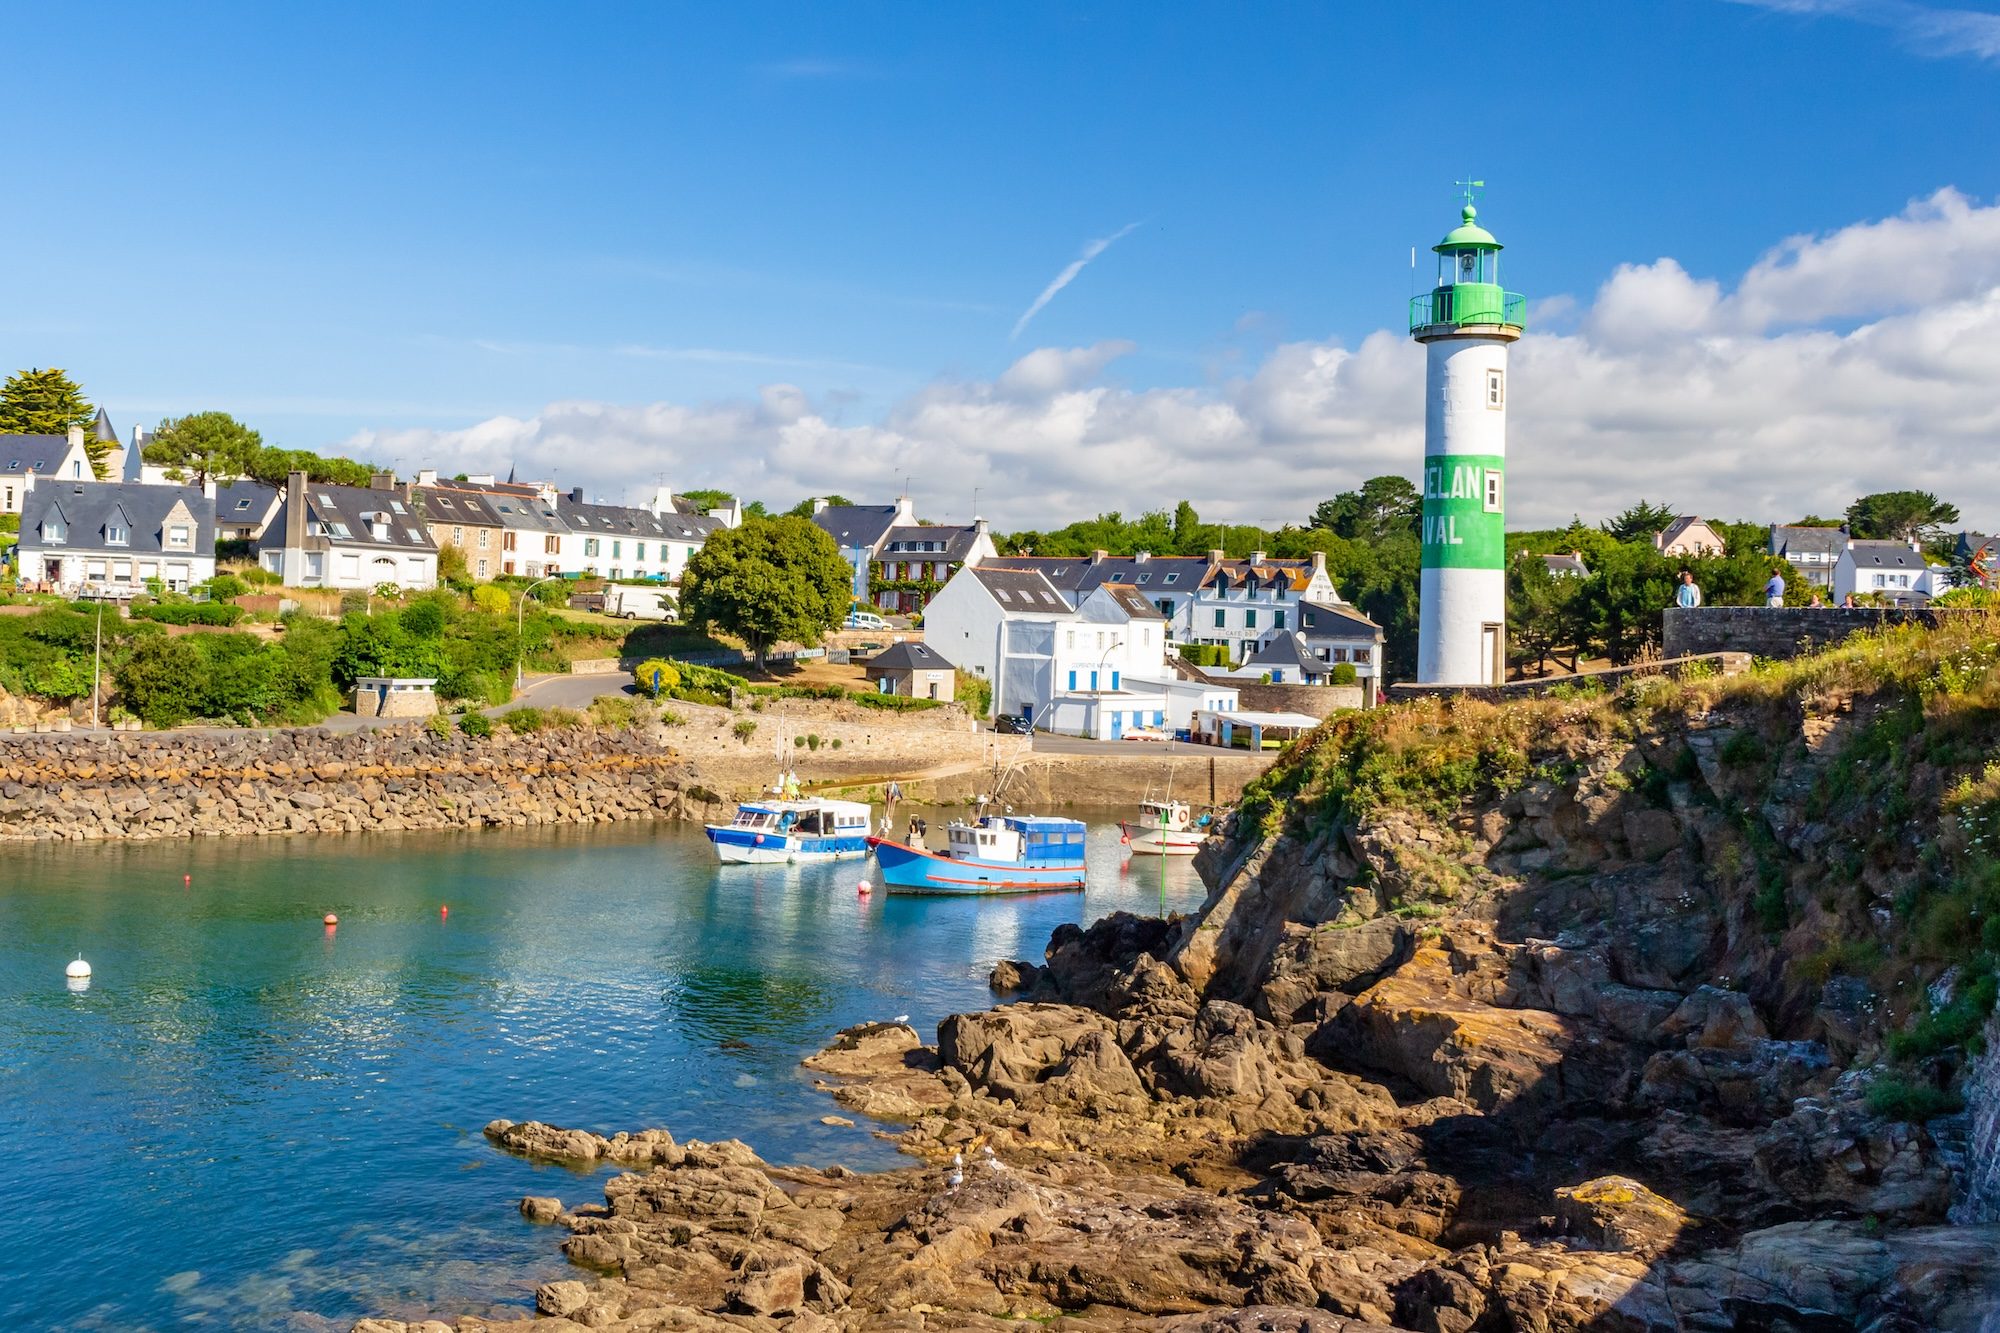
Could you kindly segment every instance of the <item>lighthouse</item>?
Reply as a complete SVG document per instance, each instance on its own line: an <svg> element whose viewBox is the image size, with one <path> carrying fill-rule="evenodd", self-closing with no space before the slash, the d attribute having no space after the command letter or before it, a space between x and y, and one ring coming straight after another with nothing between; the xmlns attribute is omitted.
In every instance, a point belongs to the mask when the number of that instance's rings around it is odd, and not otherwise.
<svg viewBox="0 0 2000 1333"><path fill-rule="evenodd" d="M1461 223L1436 244L1437 285L1411 301L1410 332L1427 352L1425 439L1421 519L1420 625L1417 678L1419 684L1486 685L1504 680L1506 631L1505 544L1504 530L1508 348L1523 333L1523 296L1503 290L1499 278L1500 243L1478 223L1472 191L1484 182L1467 181Z"/></svg>

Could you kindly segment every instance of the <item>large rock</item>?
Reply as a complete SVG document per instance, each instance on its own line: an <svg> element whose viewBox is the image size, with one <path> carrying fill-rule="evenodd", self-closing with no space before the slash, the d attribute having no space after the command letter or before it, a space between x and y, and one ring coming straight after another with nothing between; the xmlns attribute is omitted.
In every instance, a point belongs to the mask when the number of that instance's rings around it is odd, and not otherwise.
<svg viewBox="0 0 2000 1333"><path fill-rule="evenodd" d="M1256 999L1256 1011L1275 1022L1286 1023L1314 996L1329 991L1359 993L1408 957L1414 934L1406 924L1392 917L1379 917L1351 924L1327 923L1310 927L1285 922L1281 941L1271 955Z"/></svg>
<svg viewBox="0 0 2000 1333"><path fill-rule="evenodd" d="M1685 1213L1671 1201L1626 1176L1606 1176L1555 1191L1555 1215L1559 1231L1591 1248L1651 1257L1665 1252L1673 1245L1688 1222Z"/></svg>
<svg viewBox="0 0 2000 1333"><path fill-rule="evenodd" d="M944 1067L959 1072L972 1087L992 1097L1026 1106L1053 1100L1084 1101L1094 1096L1135 1095L1141 1091L1136 1074L1117 1043L1117 1030L1107 1017L1068 1005L1029 1003L1003 1006L984 1013L952 1015L940 1025L938 1056Z"/></svg>

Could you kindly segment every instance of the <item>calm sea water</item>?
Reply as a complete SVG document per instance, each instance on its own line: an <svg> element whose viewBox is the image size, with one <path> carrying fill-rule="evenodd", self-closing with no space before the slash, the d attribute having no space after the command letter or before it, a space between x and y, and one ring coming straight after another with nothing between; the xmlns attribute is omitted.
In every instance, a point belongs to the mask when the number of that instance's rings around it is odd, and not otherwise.
<svg viewBox="0 0 2000 1333"><path fill-rule="evenodd" d="M356 1317L527 1308L535 1283L566 1274L552 1233L519 1220L511 1204L527 1192L597 1201L602 1179L520 1162L489 1148L478 1131L490 1118L537 1119L604 1132L663 1125L681 1137L742 1137L770 1160L890 1166L900 1159L868 1129L820 1126L836 1110L796 1062L845 1024L906 1014L924 1032L946 1013L992 1002L984 978L1002 957L1039 957L1053 927L1119 910L1191 909L1204 892L1187 863L1122 862L1115 827L1097 825L1087 893L961 901L856 895L869 862L817 867L717 867L699 831L673 826L0 850L0 1329L346 1329ZM69 990L62 969L81 950L96 972L87 991Z"/></svg>

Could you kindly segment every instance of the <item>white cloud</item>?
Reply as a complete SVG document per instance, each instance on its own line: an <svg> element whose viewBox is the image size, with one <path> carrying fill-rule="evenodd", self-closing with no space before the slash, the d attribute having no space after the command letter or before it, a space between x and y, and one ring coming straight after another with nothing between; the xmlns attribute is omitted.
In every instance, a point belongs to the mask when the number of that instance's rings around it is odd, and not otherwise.
<svg viewBox="0 0 2000 1333"><path fill-rule="evenodd" d="M1671 258L1623 266L1554 331L1531 330L1515 349L1510 390L1511 520L1517 527L1598 518L1642 497L1724 517L1775 521L1839 510L1858 493L1914 485L1956 501L1973 527L2000 519L2000 209L1943 190L1892 217L1778 244L1732 286L1688 273ZM779 505L833 490L856 498L893 496L907 477L923 513L965 519L975 485L988 515L1004 528L1049 527L1110 509L1132 514L1187 498L1209 519L1302 523L1316 501L1386 470L1414 476L1421 460L1424 351L1399 333L1383 330L1350 347L1324 342L1284 342L1234 377L1198 387L1126 388L1104 378L1133 343L1031 350L992 380L937 380L862 423L835 421L833 405L780 382L749 398L694 406L557 402L529 419L497 417L466 429L365 432L346 446L358 456L431 462L444 471L518 469L610 497L642 497L661 476L679 487L716 486Z"/></svg>
<svg viewBox="0 0 2000 1333"><path fill-rule="evenodd" d="M1107 237L1094 239L1087 242L1078 258L1061 270L1016 322L1009 337L1017 339L1029 323L1051 300L1077 277L1086 265L1100 255L1113 244L1135 230L1140 224L1133 221Z"/></svg>
<svg viewBox="0 0 2000 1333"><path fill-rule="evenodd" d="M2000 15L1965 9L1939 7L1908 0L1731 0L1736 4L1805 17L1837 17L1893 31L1915 53L1939 58L1965 56L1988 61L2000 60Z"/></svg>

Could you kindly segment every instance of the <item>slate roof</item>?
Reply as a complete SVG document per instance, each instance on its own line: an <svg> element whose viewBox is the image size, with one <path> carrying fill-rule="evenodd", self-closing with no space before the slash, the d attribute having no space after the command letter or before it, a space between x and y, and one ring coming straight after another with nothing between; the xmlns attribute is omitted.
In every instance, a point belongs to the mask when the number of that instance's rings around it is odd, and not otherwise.
<svg viewBox="0 0 2000 1333"><path fill-rule="evenodd" d="M1772 525L1770 540L1770 554L1785 556L1811 554L1836 558L1848 541L1848 535L1843 529L1809 526Z"/></svg>
<svg viewBox="0 0 2000 1333"><path fill-rule="evenodd" d="M428 523L496 528L503 526L499 515L493 507L495 496L445 487L429 488L412 488L412 496L418 510Z"/></svg>
<svg viewBox="0 0 2000 1333"><path fill-rule="evenodd" d="M968 556L978 536L978 528L970 526L933 525L895 526L886 531L877 553L886 557L962 561ZM918 542L944 543L944 551L905 550L899 551L892 549L898 543Z"/></svg>
<svg viewBox="0 0 2000 1333"><path fill-rule="evenodd" d="M565 534L571 530L554 509L533 493L523 494L513 490L486 493L488 503L503 527L521 530Z"/></svg>
<svg viewBox="0 0 2000 1333"><path fill-rule="evenodd" d="M271 515L283 496L283 489L245 478L218 487L215 506L218 521L228 524L262 523Z"/></svg>
<svg viewBox="0 0 2000 1333"><path fill-rule="evenodd" d="M1546 554L1539 557L1552 575L1588 577L1589 571L1579 553Z"/></svg>
<svg viewBox="0 0 2000 1333"><path fill-rule="evenodd" d="M858 547L873 551L895 524L899 511L896 505L873 506L829 506L812 516L812 521L833 536L843 551Z"/></svg>
<svg viewBox="0 0 2000 1333"><path fill-rule="evenodd" d="M1149 557L1143 561L1133 557L1111 557L1095 562L1088 556L1056 557L1015 556L990 558L982 566L1040 571L1052 584L1079 599L1106 581L1134 585L1144 593L1193 593L1200 585L1209 565L1203 557Z"/></svg>
<svg viewBox="0 0 2000 1333"><path fill-rule="evenodd" d="M1996 537L1971 531L1967 531L1959 533L1957 548L1958 552L1962 557L1976 554L1982 550L1991 549L2000 550L1995 547Z"/></svg>
<svg viewBox="0 0 2000 1333"><path fill-rule="evenodd" d="M1302 602L1302 620L1301 631L1312 637L1375 638L1381 635L1381 628L1351 605L1335 605L1311 601Z"/></svg>
<svg viewBox="0 0 2000 1333"><path fill-rule="evenodd" d="M420 509L399 491L308 482L305 487L308 533L341 545L408 551L436 551ZM369 516L386 515L387 535L381 539L375 538ZM266 534L284 531L276 516Z"/></svg>
<svg viewBox="0 0 2000 1333"><path fill-rule="evenodd" d="M93 424L92 431L96 440L109 442L115 444L119 442L118 434L112 425L104 408L100 407L97 412Z"/></svg>
<svg viewBox="0 0 2000 1333"><path fill-rule="evenodd" d="M1106 583L1100 586L1132 619L1165 621L1166 617L1136 587L1121 583Z"/></svg>
<svg viewBox="0 0 2000 1333"><path fill-rule="evenodd" d="M1927 568L1928 562L1921 552L1911 549L1906 542L1859 540L1851 543L1847 548L1856 568L1879 569L1903 569L1921 571Z"/></svg>
<svg viewBox="0 0 2000 1333"><path fill-rule="evenodd" d="M1069 614L1072 608L1050 582L1038 572L995 569L983 564L960 572L972 574L1006 612L1052 616Z"/></svg>
<svg viewBox="0 0 2000 1333"><path fill-rule="evenodd" d="M136 485L132 483L53 481L39 483L22 498L21 542L24 547L41 550L58 549L43 545L39 529L52 511L59 511L68 531L60 549L176 555L212 556L215 548L215 512L213 502L197 487ZM177 503L184 504L196 527L190 548L166 549L164 522ZM106 546L104 529L113 517L122 515L129 532L129 545Z"/></svg>
<svg viewBox="0 0 2000 1333"><path fill-rule="evenodd" d="M1300 592L1311 582L1312 566L1310 561L1266 559L1258 565L1246 560L1226 560L1209 567L1203 585L1226 589L1233 586L1253 587L1284 587Z"/></svg>
<svg viewBox="0 0 2000 1333"><path fill-rule="evenodd" d="M32 469L39 477L53 474L67 457L70 447L67 435L25 434L21 435L0 435L0 474L24 474Z"/></svg>
<svg viewBox="0 0 2000 1333"><path fill-rule="evenodd" d="M872 674L884 670L912 671L917 670L950 671L957 669L941 655L924 643L906 640L893 645L867 660L867 670Z"/></svg>
<svg viewBox="0 0 2000 1333"><path fill-rule="evenodd" d="M1317 674L1324 666L1307 648L1301 636L1296 632L1286 632L1275 635L1244 663L1248 667L1292 667Z"/></svg>
<svg viewBox="0 0 2000 1333"><path fill-rule="evenodd" d="M699 543L722 524L719 520L679 513L659 516L644 508L586 503L564 498L558 500L557 514L575 533L613 538L672 539Z"/></svg>

